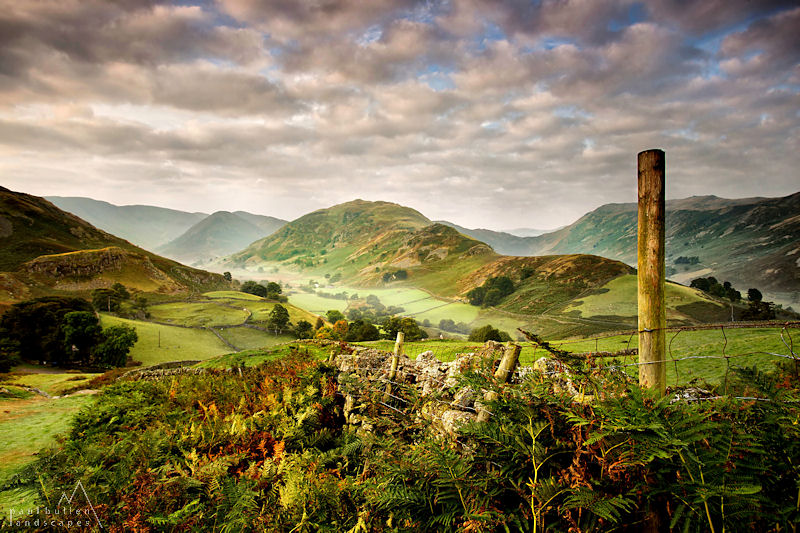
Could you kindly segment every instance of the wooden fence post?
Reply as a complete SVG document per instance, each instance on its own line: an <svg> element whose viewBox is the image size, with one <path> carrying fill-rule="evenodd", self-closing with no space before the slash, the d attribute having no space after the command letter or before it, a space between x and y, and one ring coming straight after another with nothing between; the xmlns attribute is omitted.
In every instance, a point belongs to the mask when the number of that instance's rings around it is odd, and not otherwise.
<svg viewBox="0 0 800 533"><path fill-rule="evenodd" d="M388 378L389 382L386 385L384 397L384 402L389 402L392 392L392 383L396 378L400 355L403 353L404 335L403 331L398 331L393 354L391 362L391 366Z"/></svg>
<svg viewBox="0 0 800 533"><path fill-rule="evenodd" d="M665 155L662 150L654 149L638 153L638 318L639 340L639 381L641 386L654 389L663 395L666 387L666 343L665 336L666 318L665 295Z"/></svg>
<svg viewBox="0 0 800 533"><path fill-rule="evenodd" d="M506 347L502 360L494 374L495 379L502 383L507 383L513 374L518 362L521 349L521 346L512 344ZM490 418L490 413L485 409L480 409L477 416L477 422L484 423ZM484 401L488 402L497 399L498 395L495 391L489 391L484 396Z"/></svg>

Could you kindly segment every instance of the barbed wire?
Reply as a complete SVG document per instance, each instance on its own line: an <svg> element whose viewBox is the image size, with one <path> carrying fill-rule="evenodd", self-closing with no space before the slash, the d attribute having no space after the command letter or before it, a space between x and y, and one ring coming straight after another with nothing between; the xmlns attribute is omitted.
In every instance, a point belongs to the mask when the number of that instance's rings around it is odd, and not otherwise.
<svg viewBox="0 0 800 533"><path fill-rule="evenodd" d="M629 335L629 342L633 336L642 333L659 331L672 332L694 331L723 329L769 329L780 327L783 329L796 328L800 328L800 321L750 321L748 322L735 322L708 324L703 324L688 326L668 326L664 328L648 328L628 330L605 333L584 338L552 341L553 345L561 346L571 344L582 343Z"/></svg>

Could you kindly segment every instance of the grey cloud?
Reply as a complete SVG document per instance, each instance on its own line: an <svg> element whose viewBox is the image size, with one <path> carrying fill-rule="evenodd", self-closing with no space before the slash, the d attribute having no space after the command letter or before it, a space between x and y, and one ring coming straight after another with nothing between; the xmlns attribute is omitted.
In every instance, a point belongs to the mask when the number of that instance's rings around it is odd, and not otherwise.
<svg viewBox="0 0 800 533"><path fill-rule="evenodd" d="M327 41L353 31L364 30L370 25L386 21L397 12L410 9L420 2L416 0L372 0L365 2L358 0L331 0L309 1L283 0L216 0L222 10L244 23L256 25L270 32L273 37L280 40L303 40L310 37L320 41Z"/></svg>
<svg viewBox="0 0 800 533"><path fill-rule="evenodd" d="M667 150L669 195L714 194L729 196L790 193L796 191L799 92L790 85L797 80L797 9L713 2L718 11L705 21L701 2L682 2L682 13L668 0L647 3L646 19L632 26L625 21L632 3L626 0L515 2L472 0L437 2L333 0L318 2L219 0L216 7L239 22L235 25L207 4L202 8L70 0L60 3L9 4L0 20L0 108L0 167L4 180L38 193L103 194L103 199L148 203L147 191L179 208L214 210L244 208L287 218L356 197L397 201L420 209L431 218L447 218L471 227L554 226L568 223L600 203L635 200L635 152L656 146ZM719 32L720 53L697 43L710 32ZM98 183L97 189L80 189L87 180ZM74 190L59 190L57 177Z"/></svg>
<svg viewBox="0 0 800 533"><path fill-rule="evenodd" d="M730 74L740 76L749 76L771 74L782 76L800 68L800 34L797 30L800 26L800 7L792 10L778 13L771 17L756 21L745 30L728 35L722 42L721 54L724 59L723 68ZM748 58L749 53L754 55Z"/></svg>

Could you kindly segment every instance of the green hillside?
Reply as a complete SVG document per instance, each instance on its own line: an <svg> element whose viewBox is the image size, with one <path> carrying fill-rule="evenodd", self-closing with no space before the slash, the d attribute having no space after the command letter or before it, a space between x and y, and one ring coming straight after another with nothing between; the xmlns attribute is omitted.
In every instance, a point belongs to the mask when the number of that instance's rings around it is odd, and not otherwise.
<svg viewBox="0 0 800 533"><path fill-rule="evenodd" d="M515 257L499 255L486 244L463 234L448 225L433 223L415 210L389 203L358 200L311 213L288 224L274 234L225 259L221 266L239 272L270 271L303 284L313 279L330 286L315 294L304 291L291 291L291 301L321 313L328 309L346 310L359 307L368 293L378 296L384 305L400 305L405 315L428 321L433 328L443 319L451 319L473 328L489 323L513 333L517 327L526 327L552 335L568 335L629 328L635 321L636 296L634 270L624 263L594 255L576 254ZM668 293L671 324L686 324L725 318L726 308L695 290L675 285ZM469 305L467 293L493 278L508 277L514 285L513 292L487 307ZM360 293L358 300L338 300L323 297L325 292ZM589 299L605 294L605 308ZM385 301L394 291L398 296L397 304ZM634 280L632 292L630 281L614 284L619 279Z"/></svg>
<svg viewBox="0 0 800 533"><path fill-rule="evenodd" d="M12 302L32 296L68 291L89 291L98 287L108 287L118 280L129 288L147 292L176 293L211 290L230 286L222 276L182 265L137 247L129 242L98 229L74 215L63 211L41 198L0 188L0 302Z"/></svg>
<svg viewBox="0 0 800 533"><path fill-rule="evenodd" d="M729 281L738 288L759 287L769 299L795 304L800 303L800 269L797 262L800 257L800 192L783 198L724 199L713 196L696 197L667 201L666 224L666 245L668 277L685 284L695 278L711 275ZM591 253L636 264L637 206L631 203L605 205L587 214L569 227L537 237L527 238L529 255L558 253ZM691 264L680 262L681 257L698 259Z"/></svg>

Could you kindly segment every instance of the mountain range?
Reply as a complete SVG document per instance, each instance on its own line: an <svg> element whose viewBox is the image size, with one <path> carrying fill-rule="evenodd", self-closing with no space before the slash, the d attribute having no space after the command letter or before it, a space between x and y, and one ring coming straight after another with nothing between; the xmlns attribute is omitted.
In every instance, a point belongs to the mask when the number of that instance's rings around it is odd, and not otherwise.
<svg viewBox="0 0 800 533"><path fill-rule="evenodd" d="M431 221L416 210L391 203L356 200L307 214L287 224L275 233L226 258L220 266L235 271L277 269L283 272L293 271L305 279L326 277L352 287L375 288L408 287L420 289L441 300L467 302L471 290L484 285L491 278L508 277L514 285L514 291L492 306L495 310L526 320L552 313L546 318L568 322L582 317L580 311L564 311L569 307L580 307L582 297L611 292L606 286L612 281L621 279L625 288L603 298L609 301L627 301L631 293L628 286L633 282L635 303L635 277L633 269L622 262L588 254L570 254L529 257L505 256L497 253L488 245L444 224ZM671 303L670 319L684 323L690 323L726 312L725 308L692 289L669 287L668 292ZM619 316L609 319L620 325Z"/></svg>
<svg viewBox="0 0 800 533"><path fill-rule="evenodd" d="M202 212L188 212L146 205L131 205L119 206L90 198L49 196L45 198L61 209L71 212L99 228L130 241L137 245L183 263L200 265L242 249L252 242L272 233L287 222L278 218L239 211L233 212L219 211L210 215Z"/></svg>
<svg viewBox="0 0 800 533"><path fill-rule="evenodd" d="M199 264L240 251L251 243L281 228L286 222L277 218L251 214L241 211L235 212L218 211L208 216L195 224L178 237L163 245L156 248L157 253L188 264Z"/></svg>
<svg viewBox="0 0 800 533"><path fill-rule="evenodd" d="M793 305L800 303L800 192L783 198L760 198L726 199L713 196L700 196L666 201L666 247L668 278L687 284L694 278L712 276L731 282L735 287L746 290L751 287L759 288L769 299ZM461 232L484 241L500 253L512 255L594 254L622 261L632 266L636 265L637 203L605 204L573 223L556 231L533 237L519 237L508 233L485 230L473 230L450 224Z"/></svg>
<svg viewBox="0 0 800 533"><path fill-rule="evenodd" d="M792 305L800 304L800 247L797 243L800 232L800 192L783 198L759 198L727 199L714 196L699 196L667 201L667 271L670 279L687 284L694 278L712 276L729 281L743 292L752 287L759 288L769 299ZM285 220L242 212L192 213L149 206L119 206L84 198L53 197L54 202L108 231L113 232L166 256L189 264L213 266L213 261L231 254L223 264L242 264L255 255L263 259L285 261L292 239L281 245L278 239L298 236L296 229L281 233ZM471 229L445 221L436 222L489 247L499 254L515 256L590 254L617 260L636 266L636 203L605 204L567 226L541 235L525 236L485 229ZM434 223L416 211L398 212L385 206L371 214L379 220L393 219L398 228L418 230ZM292 247L293 261L315 262L306 254L326 241L321 236L308 235L303 245ZM342 225L341 229L329 237L339 243L348 241L354 229L343 219L325 223ZM378 240L381 253L401 243ZM304 226L320 214L297 219L298 226ZM374 272L359 274L363 281L378 277ZM271 235L275 237L268 245L258 240ZM520 228L521 233L539 231Z"/></svg>

